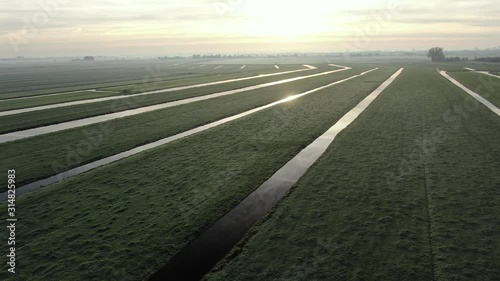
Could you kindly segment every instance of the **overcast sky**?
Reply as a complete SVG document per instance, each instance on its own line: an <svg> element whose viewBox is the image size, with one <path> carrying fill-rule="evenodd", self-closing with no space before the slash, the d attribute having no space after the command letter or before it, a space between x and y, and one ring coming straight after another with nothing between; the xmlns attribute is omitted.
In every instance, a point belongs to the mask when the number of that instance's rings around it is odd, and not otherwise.
<svg viewBox="0 0 500 281"><path fill-rule="evenodd" d="M396 50L427 49L433 46L441 46L447 49L491 48L500 46L500 6L498 0L483 0L469 1L453 0L415 1L371 0L361 1L357 0L343 1L321 0L295 1L289 0L145 0L138 1L124 0L89 0L85 1L67 0L0 0L0 34L1 38L0 57L28 56L99 55L140 55L214 53L289 52L315 52L377 50Z"/></svg>

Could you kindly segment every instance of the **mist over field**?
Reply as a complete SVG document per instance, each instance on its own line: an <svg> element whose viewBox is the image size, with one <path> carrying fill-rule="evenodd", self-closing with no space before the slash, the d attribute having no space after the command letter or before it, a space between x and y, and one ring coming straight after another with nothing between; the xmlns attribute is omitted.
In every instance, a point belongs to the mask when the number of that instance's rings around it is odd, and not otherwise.
<svg viewBox="0 0 500 281"><path fill-rule="evenodd" d="M500 172L500 7L496 1L417 1L395 0L338 1L232 0L146 1L0 0L0 155L1 262L0 280L219 281L337 280L356 281L497 281L500 274Z"/></svg>
<svg viewBox="0 0 500 281"><path fill-rule="evenodd" d="M183 55L217 53L343 52L347 50L354 51L381 50L425 50L435 44L451 50L498 48L500 35L498 14L500 9L496 1L454 1L448 0L432 1L381 0L334 2L325 0L299 1L194 0L186 1L136 1L94 0L82 2L67 0L28 0L8 3L4 1L7 8L0 10L0 36L2 40L0 56L6 58L19 55L27 57L95 55L118 56Z"/></svg>

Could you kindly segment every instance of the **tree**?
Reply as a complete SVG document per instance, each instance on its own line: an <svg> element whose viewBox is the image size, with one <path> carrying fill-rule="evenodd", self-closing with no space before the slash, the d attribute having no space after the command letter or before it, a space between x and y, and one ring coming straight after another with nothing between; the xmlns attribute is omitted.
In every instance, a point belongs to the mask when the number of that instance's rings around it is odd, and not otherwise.
<svg viewBox="0 0 500 281"><path fill-rule="evenodd" d="M429 49L428 53L428 57L432 59L432 61L444 61L445 59L444 53L443 52L443 48L438 47L434 47L430 49Z"/></svg>

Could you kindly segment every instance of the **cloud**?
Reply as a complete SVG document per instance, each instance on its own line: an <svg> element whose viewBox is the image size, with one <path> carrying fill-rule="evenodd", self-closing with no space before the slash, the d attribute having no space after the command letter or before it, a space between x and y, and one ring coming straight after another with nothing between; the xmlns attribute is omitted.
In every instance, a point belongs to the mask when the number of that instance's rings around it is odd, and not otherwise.
<svg viewBox="0 0 500 281"><path fill-rule="evenodd" d="M150 0L134 1L112 0L96 0L80 1L68 0L66 4L62 4L55 15L51 16L47 24L39 27L39 31L28 44L34 45L28 50L36 50L36 44L56 44L70 40L83 44L93 44L97 48L101 45L110 48L111 42L117 42L121 51L126 52L126 41L131 44L160 45L166 41L175 45L203 43L218 44L224 49L223 45L235 42L253 42L261 45L263 49L269 49L269 42L280 42L293 41L302 43L294 46L311 45L315 42L347 40L356 36L356 30L362 29L368 24L373 23L375 15L386 12L391 2L399 2L398 8L374 39L381 41L400 40L399 44L404 45L406 40L409 49L420 38L430 38L444 42L456 42L457 35L462 40L474 40L478 47L489 47L493 39L485 36L500 36L500 8L496 0L463 1L439 0L432 1L376 0L354 1L311 0L307 1L263 0ZM35 14L43 12L43 5L55 0L32 0L14 1L0 0L6 9L0 10L0 35L5 40L1 43L7 45L6 35L20 31L24 24L23 18L32 18ZM56 53L71 54L72 50L59 45ZM305 26L300 33L301 38L292 30L300 25ZM0 56L12 56L11 52L1 52ZM277 35L282 30L284 35L276 39ZM224 7L224 13L220 12L220 7ZM392 44L387 44L385 48L391 48ZM145 46L142 52L149 52ZM377 48L384 49L383 44ZM200 52L204 51L200 44Z"/></svg>

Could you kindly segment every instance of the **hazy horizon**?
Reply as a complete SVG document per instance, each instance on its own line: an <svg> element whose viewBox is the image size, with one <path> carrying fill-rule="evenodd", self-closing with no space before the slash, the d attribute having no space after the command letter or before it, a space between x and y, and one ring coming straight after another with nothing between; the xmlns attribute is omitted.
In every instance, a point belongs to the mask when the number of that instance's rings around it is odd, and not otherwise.
<svg viewBox="0 0 500 281"><path fill-rule="evenodd" d="M380 1L376 0L335 3L324 0L300 1L193 0L180 2L176 1L132 1L92 0L85 2L66 0L31 0L20 2L8 2L9 8L0 11L0 35L2 39L0 47L0 57L30 56L34 57L51 56L99 55L106 56L145 56L155 54L232 53L291 52L324 52L382 50L422 50L434 46L457 50L498 47L500 43L500 21L496 16L500 11L498 4L494 0L480 1Z"/></svg>

